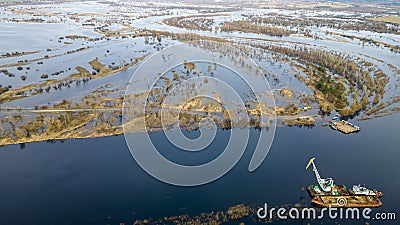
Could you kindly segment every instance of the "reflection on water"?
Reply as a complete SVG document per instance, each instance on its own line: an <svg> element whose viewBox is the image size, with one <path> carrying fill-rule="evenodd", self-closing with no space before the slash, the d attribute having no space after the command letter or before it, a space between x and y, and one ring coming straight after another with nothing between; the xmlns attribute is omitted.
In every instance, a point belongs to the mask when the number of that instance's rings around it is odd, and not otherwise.
<svg viewBox="0 0 400 225"><path fill-rule="evenodd" d="M254 173L249 173L247 169L257 137L258 130L251 130L252 136L245 154L237 166L224 177L212 183L196 187L177 187L162 183L148 175L135 163L126 146L123 136L78 140L51 143L43 142L26 144L23 149L19 145L0 147L0 198L2 202L0 209L1 224L118 224L122 222L130 224L137 219L150 218L186 214L194 215L203 212L225 210L230 206L242 203L252 205L260 205L266 202L270 205L295 204L303 197L306 201L310 200L306 192L300 189L316 181L313 174L305 169L305 165L310 157L317 157L320 172L323 177L333 177L336 183L345 185L362 184L384 191L383 206L375 211L395 212L399 215L398 197L400 169L397 164L400 157L398 136L400 128L394 125L399 124L397 115L359 123L364 131L353 135L343 135L328 128L319 126L312 129L284 128L277 129L275 141L265 162ZM165 152L176 150L166 142L165 137L160 133L153 133L152 137ZM217 143L204 151L210 152L203 157L214 158L219 147ZM223 145L229 135L229 131L219 130L217 137ZM344 224L360 224L360 221L343 221ZM184 155L177 154L179 160L183 160ZM380 224L390 224L387 220ZM299 221L290 221L298 225Z"/></svg>

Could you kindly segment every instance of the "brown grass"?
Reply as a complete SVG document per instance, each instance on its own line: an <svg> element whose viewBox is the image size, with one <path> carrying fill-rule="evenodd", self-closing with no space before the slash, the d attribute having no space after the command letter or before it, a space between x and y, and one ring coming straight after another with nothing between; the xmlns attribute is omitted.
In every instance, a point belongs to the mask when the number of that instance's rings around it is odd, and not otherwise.
<svg viewBox="0 0 400 225"><path fill-rule="evenodd" d="M400 16L386 16L382 17L370 18L370 20L381 22L384 22L396 24L400 25Z"/></svg>

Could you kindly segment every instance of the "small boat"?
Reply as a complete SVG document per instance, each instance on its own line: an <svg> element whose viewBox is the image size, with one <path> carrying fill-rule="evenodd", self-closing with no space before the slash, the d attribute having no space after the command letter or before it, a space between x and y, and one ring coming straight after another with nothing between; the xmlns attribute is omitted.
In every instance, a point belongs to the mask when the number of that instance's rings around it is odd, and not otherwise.
<svg viewBox="0 0 400 225"><path fill-rule="evenodd" d="M359 195L374 196L381 197L383 196L382 192L375 190L371 190L367 188L360 185L354 185L352 189L349 192L354 195Z"/></svg>

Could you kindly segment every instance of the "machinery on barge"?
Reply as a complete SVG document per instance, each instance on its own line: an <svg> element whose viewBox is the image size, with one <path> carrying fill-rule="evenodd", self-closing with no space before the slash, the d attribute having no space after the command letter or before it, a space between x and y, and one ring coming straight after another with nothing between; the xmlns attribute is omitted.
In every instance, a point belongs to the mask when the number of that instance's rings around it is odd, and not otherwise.
<svg viewBox="0 0 400 225"><path fill-rule="evenodd" d="M383 196L382 192L375 190L371 190L363 186L359 185L355 185L349 190L343 185L335 185L333 178L321 178L318 170L314 162L315 158L311 158L306 167L306 170L312 165L317 181L318 185L308 185L307 190L312 199L311 202L315 205L321 207L348 207L352 208L359 207L380 207L382 203L379 198Z"/></svg>

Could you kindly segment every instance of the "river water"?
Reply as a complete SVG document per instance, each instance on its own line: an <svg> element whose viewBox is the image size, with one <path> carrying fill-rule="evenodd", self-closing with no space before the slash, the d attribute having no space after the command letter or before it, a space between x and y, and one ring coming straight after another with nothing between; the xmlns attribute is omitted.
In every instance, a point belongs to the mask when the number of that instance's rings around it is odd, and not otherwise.
<svg viewBox="0 0 400 225"><path fill-rule="evenodd" d="M296 204L302 196L307 203L310 199L302 187L315 183L315 177L311 170L305 171L305 165L311 157L316 157L316 163L322 177L334 177L336 184L344 184L350 187L354 184L365 184L369 187L381 190L384 194L382 207L372 212L396 212L398 217L400 210L398 205L400 184L399 151L400 141L399 137L400 131L398 115L358 123L364 129L359 134L343 135L326 127L318 126L311 129L305 128L277 128L274 142L265 162L253 173L246 171L260 131L252 129L249 143L245 154L236 166L227 174L217 181L197 187L179 187L166 184L155 179L142 170L133 159L127 147L123 136L76 140L68 140L52 143L45 142L29 143L24 146L15 145L0 147L0 219L0 224L116 224L123 222L131 225L136 219L155 218L166 216L186 214L194 215L206 212L225 210L230 206L243 203L249 205L260 205L265 202L271 205ZM208 160L217 156L229 138L230 130L218 130L215 142L207 148L203 159ZM169 144L161 132L151 134L152 139L160 149L160 152L175 151L174 147ZM365 224L358 220L338 221L343 224ZM399 221L374 221L370 224L395 224ZM185 161L185 156L173 153L177 161ZM299 224L301 221L275 221L279 223ZM317 222L332 224L331 220ZM196 131L186 135L197 136Z"/></svg>
<svg viewBox="0 0 400 225"><path fill-rule="evenodd" d="M254 172L250 173L247 169L260 131L252 129L249 144L244 156L232 170L220 179L205 185L194 187L179 187L166 184L155 179L142 170L132 157L122 135L103 138L72 140L51 143L47 142L29 143L24 146L16 145L0 147L0 225L27 224L49 225L54 224L132 224L135 220L185 214L196 215L205 212L227 210L231 205L242 204L260 206L265 203L271 206L298 203L302 197L305 202L310 202L308 195L302 188L317 182L311 170L306 171L305 166L310 158L316 157L316 164L322 177L332 177L337 184L344 184L349 188L354 184L364 184L370 188L376 188L384 193L383 206L372 212L395 212L400 216L399 198L400 182L399 152L400 140L399 113L391 116L356 123L363 129L360 133L348 135L341 134L319 124L312 129L283 127L277 128L273 145L264 163ZM51 47L53 55L82 47L83 41L61 46L57 41L59 37L73 34L98 37L97 33L75 24L37 24L0 22L0 30L3 52L20 51L41 51L32 55L21 56L18 60L40 58L49 53L43 49ZM65 69L74 65L71 60L81 61L75 65L87 64L88 60L98 57L108 63L119 62L119 58L103 56L109 49L126 57L133 58L143 55L139 50L150 52L153 47L144 44L142 38L103 42L90 43L90 49L77 53L49 59L47 65ZM109 83L123 85L136 68L134 67L116 75L92 81L85 87L79 87L32 97L11 102L8 106L25 106L45 104L62 98L79 97L89 93L97 87ZM293 41L351 53L357 56L365 54L399 67L395 54L374 46L363 46L353 40L339 44L335 41L306 39L292 36L283 38L266 37L273 41ZM182 153L168 142L162 133L152 133L151 137L162 154L169 154L170 159L182 163L189 162L204 163L218 156L229 138L230 130L218 130L216 140L198 158ZM161 24L163 17L150 17L140 20L133 20L132 26L183 33L187 31ZM322 221L275 221L276 223L295 224L333 224L365 224L365 221L350 220L346 221L332 221L328 219ZM199 32L199 34L228 38L260 38L260 35ZM2 84L25 85L15 67L10 70L18 74L16 78L1 77ZM46 67L34 76L28 76L27 82L37 83L41 74L47 72ZM367 221L371 224L398 224L398 221ZM17 58L3 58L1 64L16 63ZM64 10L73 6L72 12L86 8L79 4L74 3ZM382 35L385 41L392 40L396 43L398 36ZM358 36L378 35L382 34L357 33ZM233 18L239 19L241 12L234 12ZM163 39L163 43L174 44L174 41ZM135 53L126 48L135 45ZM190 132L187 136L196 136L198 132ZM42 66L34 64L31 71ZM393 88L396 95L399 88ZM26 41L27 31L30 39ZM238 224L238 220L231 223Z"/></svg>

